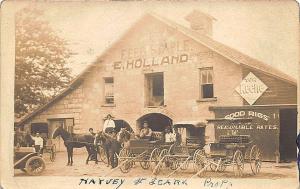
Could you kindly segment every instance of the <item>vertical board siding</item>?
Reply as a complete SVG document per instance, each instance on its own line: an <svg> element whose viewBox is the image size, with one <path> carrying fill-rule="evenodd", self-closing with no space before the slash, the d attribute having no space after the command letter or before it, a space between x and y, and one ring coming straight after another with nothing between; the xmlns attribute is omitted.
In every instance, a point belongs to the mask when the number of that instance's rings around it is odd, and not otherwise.
<svg viewBox="0 0 300 189"><path fill-rule="evenodd" d="M251 72L263 82L268 88L258 99L254 104L255 105L261 105L280 104L296 104L297 102L297 86L291 84L283 81L276 78L257 71L251 70L247 68L242 68L243 78L244 78ZM244 101L244 105L249 105L245 100Z"/></svg>

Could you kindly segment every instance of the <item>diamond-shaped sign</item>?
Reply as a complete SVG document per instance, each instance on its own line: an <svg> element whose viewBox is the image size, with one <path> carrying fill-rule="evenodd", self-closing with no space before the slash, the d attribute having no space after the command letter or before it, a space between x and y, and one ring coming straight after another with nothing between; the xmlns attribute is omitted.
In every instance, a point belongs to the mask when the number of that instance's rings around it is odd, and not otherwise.
<svg viewBox="0 0 300 189"><path fill-rule="evenodd" d="M234 89L251 105L253 105L258 98L266 91L268 87L258 78L252 73L250 72L242 81L239 86L238 86Z"/></svg>

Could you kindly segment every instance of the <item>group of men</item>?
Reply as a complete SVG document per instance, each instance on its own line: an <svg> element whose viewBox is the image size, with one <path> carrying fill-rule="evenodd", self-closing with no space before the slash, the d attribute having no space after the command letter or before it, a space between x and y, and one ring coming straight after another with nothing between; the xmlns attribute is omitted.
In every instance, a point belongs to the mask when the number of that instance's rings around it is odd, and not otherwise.
<svg viewBox="0 0 300 189"><path fill-rule="evenodd" d="M177 128L174 128L173 132L171 128L172 127L167 126L163 133L164 135L164 139L165 143L172 143L181 144L181 142L182 142L180 133L179 133ZM148 122L144 122L143 125L143 127L140 132L138 136L140 138L147 139L151 139L152 135L152 132L151 128L149 128Z"/></svg>
<svg viewBox="0 0 300 189"><path fill-rule="evenodd" d="M165 133L165 141L166 143L170 143L181 144L182 140L181 135L178 131L178 128L174 128L173 133L170 128L166 128Z"/></svg>
<svg viewBox="0 0 300 189"><path fill-rule="evenodd" d="M116 159L115 154L115 153L119 154L120 144L120 135L122 132L117 133L116 128L116 126L112 116L108 114L105 119L103 127L103 134L107 137L109 141L108 146L109 144L108 150L105 152L109 154L109 163L113 169L114 168L118 165L117 157ZM172 131L171 127L167 127L163 133L164 135L163 140L167 143L175 143L180 144L181 142L181 136L176 128ZM139 133L135 135L135 138L144 139L148 139L149 141L152 137L153 132L149 125L147 121L144 121L141 129ZM96 133L94 133L93 128L89 128L89 132L92 136L96 138ZM98 144L95 141L96 149ZM124 129L126 128L121 128L121 132ZM95 154L96 158L98 157Z"/></svg>

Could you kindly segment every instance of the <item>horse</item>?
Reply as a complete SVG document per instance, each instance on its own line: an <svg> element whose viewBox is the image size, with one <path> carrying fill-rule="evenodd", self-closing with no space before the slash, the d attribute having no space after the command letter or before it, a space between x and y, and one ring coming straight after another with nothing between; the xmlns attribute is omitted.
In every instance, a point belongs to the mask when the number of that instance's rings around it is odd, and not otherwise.
<svg viewBox="0 0 300 189"><path fill-rule="evenodd" d="M103 149L107 160L107 168L110 164L109 150L110 146L110 139L106 136L108 135L105 135L103 131L101 131L97 133L95 139L95 143L96 145L100 144L100 147L101 145ZM102 158L100 158L104 161L106 161ZM100 156L102 155L101 153Z"/></svg>
<svg viewBox="0 0 300 189"><path fill-rule="evenodd" d="M129 147L129 143L130 139L135 138L134 132L131 132L124 128L120 130L118 140L123 148L127 148Z"/></svg>
<svg viewBox="0 0 300 189"><path fill-rule="evenodd" d="M131 133L125 129L121 129L118 134L117 140L114 140L113 137L101 131L96 135L95 142L97 145L100 141L100 145L103 147L104 151L107 161L107 165L108 167L111 163L113 168L114 167L116 166L116 163L112 163L116 161L111 161L112 159L110 158L116 158L115 154L120 152L120 150L123 146L127 146L125 144L129 141L131 137Z"/></svg>
<svg viewBox="0 0 300 189"><path fill-rule="evenodd" d="M93 145L94 139L95 138L91 135L81 134L72 134L67 131L60 126L61 127L56 128L54 132L53 133L52 137L54 140L57 136L61 136L64 142L65 147L67 148L68 160L67 166L72 166L73 164L73 148L79 148L86 147L86 149L88 153L88 157L86 161L86 165L88 163Z"/></svg>

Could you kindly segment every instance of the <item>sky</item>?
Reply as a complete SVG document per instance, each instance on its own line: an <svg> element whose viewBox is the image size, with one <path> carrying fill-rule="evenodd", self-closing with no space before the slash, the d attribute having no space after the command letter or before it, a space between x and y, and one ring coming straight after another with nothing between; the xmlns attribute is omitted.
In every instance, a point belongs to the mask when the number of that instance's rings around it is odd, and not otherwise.
<svg viewBox="0 0 300 189"><path fill-rule="evenodd" d="M185 26L189 26L188 22L184 20L185 16L195 9L199 10L212 16L216 19L213 26L213 39L223 43L265 63L270 64L288 74L296 78L299 53L298 47L299 43L298 7L294 1L224 1L205 1L197 2L192 1L188 2L104 2L74 2L38 3L33 4L45 10L45 18L58 33L62 37L66 39L69 43L69 47L75 54L70 61L73 74L75 75L81 72L86 66L94 61L107 48L115 41L138 19L144 14L148 12L153 12Z"/></svg>

